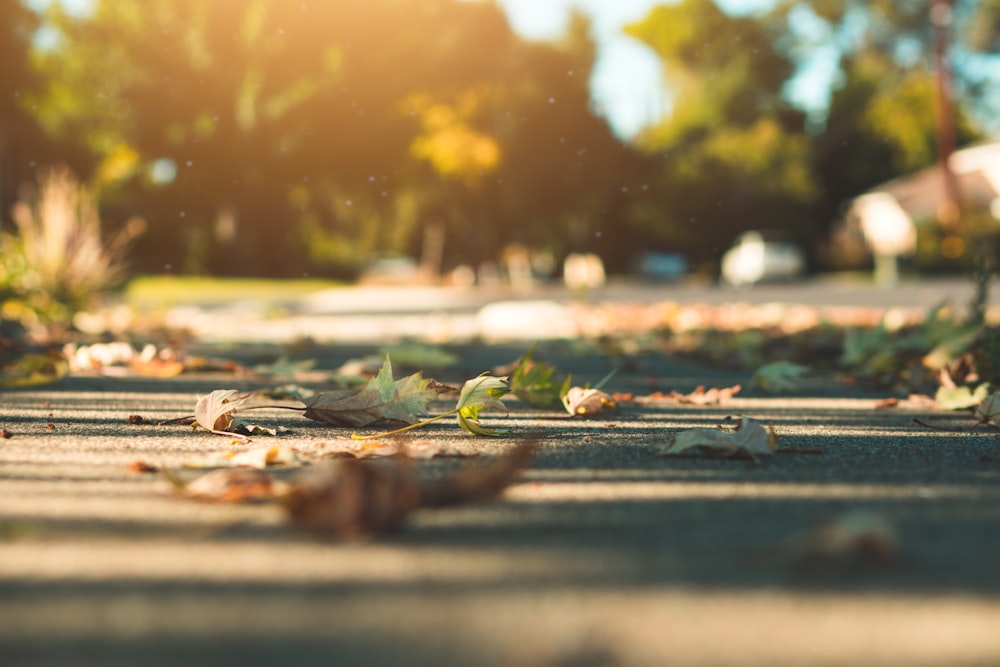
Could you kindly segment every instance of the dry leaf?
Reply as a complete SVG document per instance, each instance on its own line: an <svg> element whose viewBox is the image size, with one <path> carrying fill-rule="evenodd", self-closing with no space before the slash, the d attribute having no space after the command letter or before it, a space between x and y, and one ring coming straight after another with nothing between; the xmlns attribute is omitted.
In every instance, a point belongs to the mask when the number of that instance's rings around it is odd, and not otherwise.
<svg viewBox="0 0 1000 667"><path fill-rule="evenodd" d="M186 484L167 474L168 478L179 492L194 499L214 502L237 503L271 501L284 494L286 486L274 480L267 474L260 470L251 468L236 468L211 471Z"/></svg>
<svg viewBox="0 0 1000 667"><path fill-rule="evenodd" d="M684 394L674 391L669 394L670 398L680 404L694 405L699 406L718 405L729 400L737 393L741 390L740 384L725 388L713 388L705 390L704 386L699 386L692 392L688 394Z"/></svg>
<svg viewBox="0 0 1000 667"><path fill-rule="evenodd" d="M229 390L216 390L198 400L195 409L195 418L197 423L205 429L217 434L234 436L242 439L246 437L230 431L233 421L232 413L242 407L250 397L250 394L241 395L238 390L231 389Z"/></svg>
<svg viewBox="0 0 1000 667"><path fill-rule="evenodd" d="M323 463L307 470L294 481L285 500L285 506L291 520L296 526L325 537L337 539L365 537L398 527L419 505L421 494L419 480L412 465L402 458L383 461L340 459Z"/></svg>
<svg viewBox="0 0 1000 667"><path fill-rule="evenodd" d="M309 418L339 426L361 427L384 421L397 421L409 424L416 423L421 415L426 413L428 403L437 397L443 385L422 378L419 372L397 381L393 380L390 360L387 356L378 374L371 379L363 389L357 392L328 392L317 394L305 401L306 407L304 415Z"/></svg>
<svg viewBox="0 0 1000 667"><path fill-rule="evenodd" d="M580 417L590 417L599 416L608 410L617 411L617 404L609 394L597 388L591 388L571 387L563 397L563 404L566 410L572 415Z"/></svg>
<svg viewBox="0 0 1000 667"><path fill-rule="evenodd" d="M975 412L975 416L981 423L986 424L988 423L997 424L997 419L1000 414L1000 392L994 392L988 396L980 403Z"/></svg>
<svg viewBox="0 0 1000 667"><path fill-rule="evenodd" d="M451 477L424 491L423 505L429 507L438 507L451 506L490 500L498 496L506 487L510 485L519 473L531 463L537 450L537 442L529 441L519 445L509 453L486 465L475 464L467 466Z"/></svg>
<svg viewBox="0 0 1000 667"><path fill-rule="evenodd" d="M898 540L891 525L883 516L869 511L860 510L847 513L832 521L826 522L799 542L794 550L797 557L803 560L843 561L848 560L861 560L872 563L885 564L897 561L900 554Z"/></svg>
<svg viewBox="0 0 1000 667"><path fill-rule="evenodd" d="M271 466L285 466L292 467L301 465L301 461L293 450L286 447L274 446L270 447L259 447L242 451L228 450L193 459L184 463L185 468L248 467L261 469Z"/></svg>
<svg viewBox="0 0 1000 667"><path fill-rule="evenodd" d="M706 456L717 458L748 457L755 460L760 456L771 456L777 447L778 437L772 427L766 427L756 420L743 416L733 433L714 428L692 428L676 434L672 442L663 451L663 455L674 455L687 454L692 449Z"/></svg>
<svg viewBox="0 0 1000 667"><path fill-rule="evenodd" d="M325 450L324 454L332 456L351 456L358 459L388 457L402 455L415 460L425 460L444 457L463 457L468 455L453 445L447 443L430 441L411 443L401 446L383 441L373 440L360 441L354 439L335 443L333 447Z"/></svg>

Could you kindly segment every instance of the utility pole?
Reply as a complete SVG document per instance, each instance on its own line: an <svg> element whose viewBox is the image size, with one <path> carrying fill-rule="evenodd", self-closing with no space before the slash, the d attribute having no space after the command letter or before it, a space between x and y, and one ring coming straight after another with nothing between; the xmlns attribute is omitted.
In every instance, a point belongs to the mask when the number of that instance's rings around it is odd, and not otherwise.
<svg viewBox="0 0 1000 667"><path fill-rule="evenodd" d="M931 0L930 15L933 31L934 66L935 72L937 136L938 157L943 185L943 196L938 207L938 218L946 228L953 229L958 223L961 213L961 194L957 178L950 164L950 158L956 147L956 139L952 69L949 36L952 24L952 13L951 0Z"/></svg>

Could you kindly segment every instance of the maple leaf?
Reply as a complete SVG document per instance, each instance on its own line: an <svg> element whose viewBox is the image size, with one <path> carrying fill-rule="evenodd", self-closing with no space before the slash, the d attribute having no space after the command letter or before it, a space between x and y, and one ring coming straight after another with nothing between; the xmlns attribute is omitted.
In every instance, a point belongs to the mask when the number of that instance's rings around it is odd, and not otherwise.
<svg viewBox="0 0 1000 667"><path fill-rule="evenodd" d="M567 376L563 383L559 384L552 379L556 369L551 363L537 362L532 358L537 345L536 343L519 361L510 378L510 389L513 394L530 405L541 408L551 408L561 406L563 397L570 388L571 376Z"/></svg>
<svg viewBox="0 0 1000 667"><path fill-rule="evenodd" d="M499 399L510 391L506 376L500 377L482 375L466 382L463 386L455 409L459 425L468 432L479 435L493 436L504 435L508 431L497 429L486 429L479 424L479 415L482 410L498 409L507 414L507 408Z"/></svg>
<svg viewBox="0 0 1000 667"><path fill-rule="evenodd" d="M426 413L427 404L437 396L444 386L427 379L423 379L420 371L394 382L390 358L387 356L377 376L370 379L362 390L355 392L326 392L317 394L305 401L306 408L303 414L308 418L340 426L361 427L384 421L395 421L411 424L417 423L421 415Z"/></svg>
<svg viewBox="0 0 1000 667"><path fill-rule="evenodd" d="M789 361L778 361L761 366L754 374L752 380L754 385L767 392L778 393L796 390L799 386L801 378L810 371L807 367Z"/></svg>
<svg viewBox="0 0 1000 667"><path fill-rule="evenodd" d="M756 460L758 456L771 456L777 447L778 438L772 427L765 428L759 421L746 417L742 417L734 433L712 428L693 428L678 433L662 453L666 455L682 455L693 449L709 457L724 458L744 456Z"/></svg>

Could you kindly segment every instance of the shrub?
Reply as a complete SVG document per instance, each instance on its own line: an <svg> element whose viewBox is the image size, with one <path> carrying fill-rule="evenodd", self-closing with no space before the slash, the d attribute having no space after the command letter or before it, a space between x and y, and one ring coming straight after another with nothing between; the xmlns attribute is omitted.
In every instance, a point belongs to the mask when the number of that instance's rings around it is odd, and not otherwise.
<svg viewBox="0 0 1000 667"><path fill-rule="evenodd" d="M69 329L74 314L93 305L100 296L121 283L126 276L126 254L131 243L143 231L144 223L139 219L134 219L105 242L103 238L96 196L79 182L68 169L60 167L41 171L37 186L13 206L12 214L17 233L0 232L0 298L5 302L5 314L15 316L32 325L42 325L51 331Z"/></svg>

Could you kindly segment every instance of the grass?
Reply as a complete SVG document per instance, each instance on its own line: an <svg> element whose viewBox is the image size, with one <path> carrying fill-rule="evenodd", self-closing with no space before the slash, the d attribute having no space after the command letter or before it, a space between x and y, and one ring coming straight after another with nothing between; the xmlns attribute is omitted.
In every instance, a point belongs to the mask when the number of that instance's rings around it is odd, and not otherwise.
<svg viewBox="0 0 1000 667"><path fill-rule="evenodd" d="M275 302L296 298L320 290L343 286L342 282L319 279L305 279L285 280L250 278L225 278L194 276L142 276L130 280L124 288L121 298L124 303L136 309L165 308L180 304L212 304L251 299L258 299Z"/></svg>

